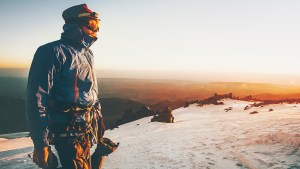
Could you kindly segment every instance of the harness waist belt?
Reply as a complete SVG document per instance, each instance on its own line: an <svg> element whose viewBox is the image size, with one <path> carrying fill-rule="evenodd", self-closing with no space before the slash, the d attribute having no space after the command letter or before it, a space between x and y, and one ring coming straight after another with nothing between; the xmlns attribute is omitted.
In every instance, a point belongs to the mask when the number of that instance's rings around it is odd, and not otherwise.
<svg viewBox="0 0 300 169"><path fill-rule="evenodd" d="M72 137L76 137L85 135L87 133L58 133L60 134L51 133L51 135L49 135L53 138L61 138Z"/></svg>
<svg viewBox="0 0 300 169"><path fill-rule="evenodd" d="M90 105L83 105L72 103L64 102L60 101L50 100L49 104L51 108L57 109L64 112L75 111L84 111L92 108L94 106Z"/></svg>

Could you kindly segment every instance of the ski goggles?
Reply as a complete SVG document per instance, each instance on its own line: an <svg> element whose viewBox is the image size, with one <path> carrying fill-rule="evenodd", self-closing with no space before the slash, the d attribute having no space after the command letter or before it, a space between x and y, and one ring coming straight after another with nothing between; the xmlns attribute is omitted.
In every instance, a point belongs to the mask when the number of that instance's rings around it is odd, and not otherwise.
<svg viewBox="0 0 300 169"><path fill-rule="evenodd" d="M92 19L94 20L87 20L87 24L86 22L85 27L94 32L98 32L99 30L99 28L100 20L96 20Z"/></svg>
<svg viewBox="0 0 300 169"><path fill-rule="evenodd" d="M84 26L90 30L94 32L98 32L99 30L99 24L101 20L98 18L99 14L95 12L91 12L93 13L82 13L78 14L78 19L80 19L76 21L76 19L74 22L80 21L78 22L83 26Z"/></svg>

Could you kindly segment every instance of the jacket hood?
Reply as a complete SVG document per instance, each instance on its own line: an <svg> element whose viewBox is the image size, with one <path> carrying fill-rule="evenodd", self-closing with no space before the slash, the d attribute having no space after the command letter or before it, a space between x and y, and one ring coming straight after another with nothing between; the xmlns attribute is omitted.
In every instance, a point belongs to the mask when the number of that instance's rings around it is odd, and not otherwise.
<svg viewBox="0 0 300 169"><path fill-rule="evenodd" d="M98 38L93 38L85 34L80 28L77 24L71 23L66 23L68 24L64 24L63 28L64 32L61 35L61 39L65 40L66 41L75 47L82 48L89 48L97 39Z"/></svg>

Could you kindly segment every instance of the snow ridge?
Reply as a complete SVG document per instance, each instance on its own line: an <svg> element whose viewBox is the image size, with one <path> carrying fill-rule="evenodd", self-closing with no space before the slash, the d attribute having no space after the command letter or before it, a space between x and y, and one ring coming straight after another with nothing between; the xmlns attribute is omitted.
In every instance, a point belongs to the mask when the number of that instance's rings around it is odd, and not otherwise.
<svg viewBox="0 0 300 169"><path fill-rule="evenodd" d="M285 104L267 105L263 107L253 107L247 111L243 109L252 102L227 99L222 101L225 105L205 105L200 107L196 104L192 104L185 108L180 108L173 111L175 119L175 123L170 123L150 122L151 117L147 117L139 120L122 125L115 129L107 131L105 136L111 138L113 141L121 143L117 151L107 157L104 168L117 169L117 168L128 169L176 169L180 168L195 169L237 169L244 168L257 169L300 168L300 124L300 105L296 104ZM10 168L33 168L35 167L29 159L25 155L24 151L25 146L16 154L7 155L8 151L16 149L12 146L9 150L0 146L0 166ZM12 145L24 138L8 140L0 140L0 144L8 141ZM248 114L256 110L258 114ZM26 138L28 143L32 143L30 139ZM229 107L233 107L228 111L224 110ZM270 108L274 110L269 112Z"/></svg>

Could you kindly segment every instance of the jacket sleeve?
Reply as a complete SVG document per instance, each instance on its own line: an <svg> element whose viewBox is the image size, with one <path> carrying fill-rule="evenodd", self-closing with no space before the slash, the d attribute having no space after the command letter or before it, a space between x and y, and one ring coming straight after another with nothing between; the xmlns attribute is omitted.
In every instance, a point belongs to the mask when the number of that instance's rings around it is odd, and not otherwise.
<svg viewBox="0 0 300 169"><path fill-rule="evenodd" d="M50 144L47 139L48 135L48 123L47 112L48 102L55 75L60 71L62 63L58 58L58 54L55 53L53 47L43 46L38 48L34 56L31 66L28 79L26 98L26 115L30 133L35 147L36 149L40 149Z"/></svg>

